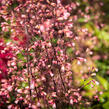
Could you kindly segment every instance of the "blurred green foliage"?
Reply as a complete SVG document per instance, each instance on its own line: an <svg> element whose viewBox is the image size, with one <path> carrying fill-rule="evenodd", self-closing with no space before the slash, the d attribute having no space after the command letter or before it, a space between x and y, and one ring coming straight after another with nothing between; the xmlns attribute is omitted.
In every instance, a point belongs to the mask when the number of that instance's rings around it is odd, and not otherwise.
<svg viewBox="0 0 109 109"><path fill-rule="evenodd" d="M95 78L99 83L99 84L96 88L99 92L99 101L95 100L93 100L93 102L89 108L87 109L109 109L109 0L92 0L93 4L93 8L99 12L100 16L98 20L104 24L104 26L100 28L97 28L97 26L93 19L96 14L95 15L96 11L94 12L92 12L90 10L90 20L87 22L84 21L88 18L83 18L83 17L78 19L78 22L82 25L80 26L84 26L91 32L93 32L93 35L97 37L98 41L97 45L93 48L93 55L95 56L99 56L99 58L97 59L95 59L94 63L95 63L98 69L97 76ZM84 12L87 6L91 6L91 1L83 0L78 0L78 1L80 4L80 10L81 8ZM91 92L86 92L85 94L86 96L90 96L93 91ZM104 4L102 6L96 7L96 5L96 4L100 3L100 2ZM88 86L83 89L86 90L91 87L89 86ZM102 14L101 13L104 13L104 17ZM86 109L84 108L80 107L82 108L80 109ZM89 80L85 81L86 82ZM94 88L93 89L94 91Z"/></svg>

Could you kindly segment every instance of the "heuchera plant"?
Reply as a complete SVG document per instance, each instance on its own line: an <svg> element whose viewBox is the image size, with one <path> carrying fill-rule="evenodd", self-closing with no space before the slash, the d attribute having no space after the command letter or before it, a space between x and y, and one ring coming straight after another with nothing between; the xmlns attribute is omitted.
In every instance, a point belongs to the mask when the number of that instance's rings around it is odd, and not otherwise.
<svg viewBox="0 0 109 109"><path fill-rule="evenodd" d="M75 20L77 16L72 16L72 12L80 5L76 2L64 4L64 1L58 0L18 0L1 0L1 7L0 5L1 16L5 21L1 23L2 31L5 32L10 32L10 39L13 41L8 43L12 50L5 48L0 41L0 69L2 73L0 75L1 82L1 86L0 95L6 96L5 103L1 103L1 107L5 104L10 109L19 108L23 109L24 108L30 108L34 109L41 108L47 108L47 109L51 107L56 108L60 108L65 105L69 105L73 106L76 102L76 105L82 101L82 97L80 93L81 88L77 88L73 86L73 81L72 60L76 59L80 62L86 62L85 57L81 57L78 55L80 52L74 51L74 56L70 56L68 53L68 48L74 50L75 46L75 42L78 41L79 37L75 31L73 20ZM8 70L8 80L2 78L6 75ZM14 56L9 52L13 51ZM11 57L11 61L10 58L8 58Z"/></svg>

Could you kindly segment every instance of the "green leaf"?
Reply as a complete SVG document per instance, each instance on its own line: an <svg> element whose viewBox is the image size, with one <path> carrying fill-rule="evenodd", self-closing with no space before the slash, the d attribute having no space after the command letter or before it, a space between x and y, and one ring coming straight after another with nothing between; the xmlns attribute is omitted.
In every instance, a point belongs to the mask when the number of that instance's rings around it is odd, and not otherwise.
<svg viewBox="0 0 109 109"><path fill-rule="evenodd" d="M50 41L54 44L57 44L57 39L54 38Z"/></svg>
<svg viewBox="0 0 109 109"><path fill-rule="evenodd" d="M101 103L105 102L105 99L104 98L100 96L99 98Z"/></svg>
<svg viewBox="0 0 109 109"><path fill-rule="evenodd" d="M72 48L67 48L67 53L70 54L74 51L73 50Z"/></svg>
<svg viewBox="0 0 109 109"><path fill-rule="evenodd" d="M36 40L43 40L43 38L37 35L35 36Z"/></svg>
<svg viewBox="0 0 109 109"><path fill-rule="evenodd" d="M99 81L101 84L105 89L106 90L108 90L108 81L102 77L98 75L96 76Z"/></svg>
<svg viewBox="0 0 109 109"><path fill-rule="evenodd" d="M17 55L18 59L23 60L24 56L23 57L22 53L18 53Z"/></svg>
<svg viewBox="0 0 109 109"><path fill-rule="evenodd" d="M62 53L59 51L57 51L58 55L60 55Z"/></svg>
<svg viewBox="0 0 109 109"><path fill-rule="evenodd" d="M2 27L0 25L0 33L2 31Z"/></svg>
<svg viewBox="0 0 109 109"><path fill-rule="evenodd" d="M103 40L109 41L109 34L107 32L103 31L101 31L98 36L98 38L102 39Z"/></svg>
<svg viewBox="0 0 109 109"><path fill-rule="evenodd" d="M109 109L109 101L107 102L104 104L103 103L103 108L105 109Z"/></svg>
<svg viewBox="0 0 109 109"><path fill-rule="evenodd" d="M81 82L81 86L85 86L83 87L85 90L89 90L92 89L90 82L91 80L92 82L93 78L89 78L86 80L82 80Z"/></svg>
<svg viewBox="0 0 109 109"><path fill-rule="evenodd" d="M34 52L34 49L32 47L30 50L30 53Z"/></svg>
<svg viewBox="0 0 109 109"><path fill-rule="evenodd" d="M24 87L24 88L28 86L28 83L24 82L22 83L22 87Z"/></svg>
<svg viewBox="0 0 109 109"><path fill-rule="evenodd" d="M83 23L81 22L85 22L86 19L84 18L80 18L79 17L78 22Z"/></svg>
<svg viewBox="0 0 109 109"><path fill-rule="evenodd" d="M101 96L101 97L105 98L109 98L109 91L104 92Z"/></svg>
<svg viewBox="0 0 109 109"><path fill-rule="evenodd" d="M18 59L22 60L23 62L27 62L27 61L24 57L22 53L18 53L20 54L17 54Z"/></svg>

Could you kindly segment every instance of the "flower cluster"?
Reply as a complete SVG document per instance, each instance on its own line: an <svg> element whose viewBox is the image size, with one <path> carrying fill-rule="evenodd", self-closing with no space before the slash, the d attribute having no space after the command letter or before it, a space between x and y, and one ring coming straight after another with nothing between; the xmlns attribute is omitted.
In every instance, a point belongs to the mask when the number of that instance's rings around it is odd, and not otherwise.
<svg viewBox="0 0 109 109"><path fill-rule="evenodd" d="M58 0L55 2L51 0L7 0L2 0L1 5L2 5L0 9L1 13L1 17L6 20L2 24L2 31L5 32L10 31L10 38L13 42L7 44L7 48L6 49L0 41L0 69L4 74L8 71L9 80L1 79L2 84L1 86L0 95L6 96L6 104L9 109L19 108L30 108L34 109L41 108L50 108L48 107L59 108L64 104L74 106L72 105L76 104L82 101L82 97L80 93L80 89L75 87L73 84L73 77L74 73L72 69L72 61L76 59L78 62L77 64L83 63L87 62L83 52L84 48L77 50L76 48L78 42L81 47L84 42L86 36L90 37L90 35L86 29L80 29L76 31L75 30L74 24L77 19L77 16L70 14L75 11L80 4L76 3L76 2L64 5L62 0ZM90 49L87 49L87 51L90 55ZM9 52L11 51L15 54L13 55ZM80 32L82 34L77 34L76 32ZM14 103L10 105L10 102ZM8 65L8 70L6 69ZM8 46L12 48L8 48ZM13 5L16 4L16 6Z"/></svg>

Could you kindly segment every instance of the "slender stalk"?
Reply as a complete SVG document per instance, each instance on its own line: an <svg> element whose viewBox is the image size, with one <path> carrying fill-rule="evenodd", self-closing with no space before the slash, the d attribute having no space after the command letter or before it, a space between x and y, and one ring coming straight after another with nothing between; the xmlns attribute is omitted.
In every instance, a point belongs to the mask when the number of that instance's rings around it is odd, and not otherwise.
<svg viewBox="0 0 109 109"><path fill-rule="evenodd" d="M28 51L29 47L29 38L28 31L26 25L25 26L25 33L27 36L27 40L26 49L26 53L27 65L28 78L29 90L30 96L30 100L32 103L32 92L30 86L31 85L30 82L31 81L30 78L30 72L29 59L29 49Z"/></svg>
<svg viewBox="0 0 109 109"><path fill-rule="evenodd" d="M62 75L60 68L60 65L58 68L58 70L61 80L62 84L65 91L66 92L67 91L63 80ZM59 62L56 56L56 52L54 47L52 45L54 52L55 57L57 60L57 65L59 65L58 62L59 64Z"/></svg>
<svg viewBox="0 0 109 109"><path fill-rule="evenodd" d="M58 71L59 69L59 73L61 80L62 83L65 91L66 93L66 89L62 76L62 74L59 67Z"/></svg>

